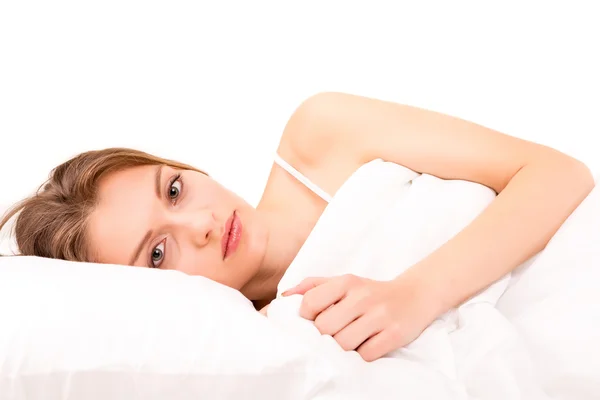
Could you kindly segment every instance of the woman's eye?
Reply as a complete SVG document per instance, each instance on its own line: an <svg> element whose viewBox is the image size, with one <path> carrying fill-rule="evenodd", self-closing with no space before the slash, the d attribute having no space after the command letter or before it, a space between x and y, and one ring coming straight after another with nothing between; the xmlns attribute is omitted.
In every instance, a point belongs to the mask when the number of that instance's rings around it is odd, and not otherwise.
<svg viewBox="0 0 600 400"><path fill-rule="evenodd" d="M181 182L178 177L178 179L173 182L170 187L168 195L171 200L175 200L180 194L181 190Z"/></svg>
<svg viewBox="0 0 600 400"><path fill-rule="evenodd" d="M152 266L155 268L159 268L164 258L164 252L165 243L164 241L154 248L152 252L151 257Z"/></svg>

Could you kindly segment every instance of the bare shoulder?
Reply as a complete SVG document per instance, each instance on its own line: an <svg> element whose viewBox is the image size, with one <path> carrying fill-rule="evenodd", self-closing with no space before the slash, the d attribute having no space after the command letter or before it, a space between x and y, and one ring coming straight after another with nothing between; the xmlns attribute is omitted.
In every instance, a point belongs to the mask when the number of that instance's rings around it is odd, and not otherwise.
<svg viewBox="0 0 600 400"><path fill-rule="evenodd" d="M324 92L313 95L302 102L296 109L289 119L282 135L278 150L280 156L319 186L332 195L336 192L343 183L358 167L363 162L335 124L330 124L331 116L339 110L339 102L349 96L341 93Z"/></svg>
<svg viewBox="0 0 600 400"><path fill-rule="evenodd" d="M382 133L381 124L397 123L401 120L409 120L410 112L423 111L403 105L379 99L339 92L322 92L309 97L301 103L290 118L283 133L281 144L285 150L291 150L306 163L310 165L321 165L329 159L333 160L342 165L348 165L351 169L381 156L374 148L373 144L381 144Z"/></svg>
<svg viewBox="0 0 600 400"><path fill-rule="evenodd" d="M346 157L351 156L346 152L340 150L340 132L337 126L330 124L333 115L338 114L342 104L350 95L332 92L322 92L305 99L296 109L288 121L282 135L281 142L282 149L292 149L307 162L315 163L321 161L322 156L329 156Z"/></svg>

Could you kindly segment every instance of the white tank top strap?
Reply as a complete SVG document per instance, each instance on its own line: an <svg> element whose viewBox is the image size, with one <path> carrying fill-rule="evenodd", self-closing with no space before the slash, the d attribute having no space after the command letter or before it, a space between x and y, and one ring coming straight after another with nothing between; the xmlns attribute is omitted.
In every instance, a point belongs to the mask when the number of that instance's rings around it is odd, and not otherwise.
<svg viewBox="0 0 600 400"><path fill-rule="evenodd" d="M332 196L311 181L305 176L280 157L278 153L275 153L275 163L285 170L303 184L310 190L320 197L328 203L332 201Z"/></svg>

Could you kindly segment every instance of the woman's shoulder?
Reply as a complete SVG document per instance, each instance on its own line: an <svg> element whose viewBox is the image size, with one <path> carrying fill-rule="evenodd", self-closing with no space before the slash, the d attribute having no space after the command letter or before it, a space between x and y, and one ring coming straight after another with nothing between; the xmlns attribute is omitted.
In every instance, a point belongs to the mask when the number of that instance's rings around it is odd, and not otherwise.
<svg viewBox="0 0 600 400"><path fill-rule="evenodd" d="M310 163L318 162L325 155L332 155L333 150L343 150L338 146L343 134L335 125L333 115L339 113L339 96L345 96L342 94L325 92L314 95L301 102L291 115L287 122L281 138L281 145L287 149L291 149L301 157ZM338 156L347 157L351 156L350 152L336 151Z"/></svg>
<svg viewBox="0 0 600 400"><path fill-rule="evenodd" d="M344 141L342 137L343 133L330 124L329 114L334 112L332 103L335 99L336 93L320 93L305 100L294 112L289 119L282 134L277 151L279 156L308 178L332 195L361 164L359 158Z"/></svg>

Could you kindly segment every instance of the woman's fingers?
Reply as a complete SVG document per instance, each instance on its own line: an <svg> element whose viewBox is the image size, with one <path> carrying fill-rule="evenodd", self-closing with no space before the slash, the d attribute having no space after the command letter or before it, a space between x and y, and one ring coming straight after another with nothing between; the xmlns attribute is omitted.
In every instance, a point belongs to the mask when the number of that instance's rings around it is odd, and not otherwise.
<svg viewBox="0 0 600 400"><path fill-rule="evenodd" d="M281 296L288 296L296 294L304 295L308 291L330 280L332 278L314 277L310 277L312 278L307 278L302 281L294 287L283 292Z"/></svg>
<svg viewBox="0 0 600 400"><path fill-rule="evenodd" d="M349 324L333 336L337 343L346 351L356 350L364 342L381 331L381 327L377 325L377 320L369 313L363 315Z"/></svg>
<svg viewBox="0 0 600 400"><path fill-rule="evenodd" d="M304 294L300 308L300 316L306 319L314 321L320 313L327 309L341 300L346 295L346 288L337 279L331 279L311 289Z"/></svg>
<svg viewBox="0 0 600 400"><path fill-rule="evenodd" d="M397 325L392 325L370 338L356 349L363 359L368 362L373 361L400 347L399 343L401 343L402 335L400 327Z"/></svg>
<svg viewBox="0 0 600 400"><path fill-rule="evenodd" d="M354 296L346 294L346 296L334 305L321 312L315 319L315 325L321 334L334 336L336 334L360 317L364 310L361 309Z"/></svg>

